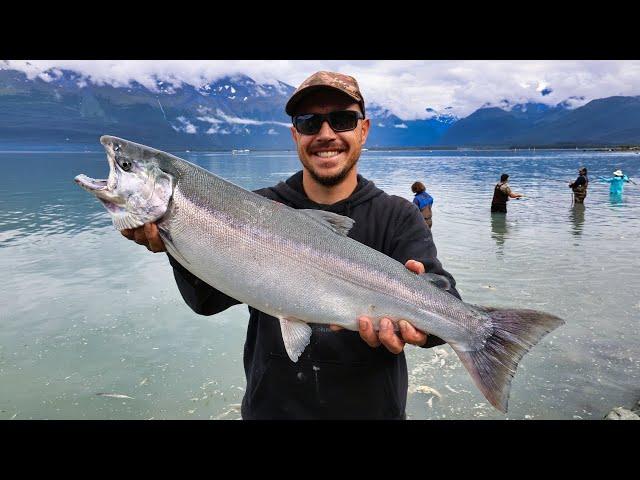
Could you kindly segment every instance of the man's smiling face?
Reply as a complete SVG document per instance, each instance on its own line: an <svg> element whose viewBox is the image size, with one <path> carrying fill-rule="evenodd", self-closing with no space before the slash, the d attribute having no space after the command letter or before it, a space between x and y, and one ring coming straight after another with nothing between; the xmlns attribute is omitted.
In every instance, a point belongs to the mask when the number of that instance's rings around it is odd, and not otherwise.
<svg viewBox="0 0 640 480"><path fill-rule="evenodd" d="M318 133L310 135L301 134L291 127L292 136L297 146L297 151L304 169L308 172L312 179L324 186L331 186L339 184L352 171L360 156L362 147L366 142L369 126L369 119L359 120L355 130L340 132L334 132L326 120L323 124ZM343 110L351 110L361 112L358 104L347 95L331 89L321 89L310 93L299 102L295 114L326 113Z"/></svg>

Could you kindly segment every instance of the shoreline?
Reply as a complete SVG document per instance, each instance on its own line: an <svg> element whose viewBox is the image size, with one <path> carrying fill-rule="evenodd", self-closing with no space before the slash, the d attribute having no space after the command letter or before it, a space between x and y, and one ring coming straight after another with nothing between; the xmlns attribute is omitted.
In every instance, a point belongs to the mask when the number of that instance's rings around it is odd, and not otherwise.
<svg viewBox="0 0 640 480"><path fill-rule="evenodd" d="M419 146L409 147L399 146L379 147L364 148L362 153L371 152L382 152L386 151L399 152L405 151L436 152L511 152L515 153L522 152L529 152L534 153L540 151L548 152L553 151L574 152L623 152L640 154L640 146L617 146L561 147L497 147L429 147ZM102 153L104 149L91 145L80 144L72 145L62 145L30 144L18 149L15 145L4 147L0 144L0 153ZM225 153L231 154L238 149L230 149L171 147L153 147L168 152L193 153ZM295 154L296 149L252 149L243 155L249 154L277 152Z"/></svg>

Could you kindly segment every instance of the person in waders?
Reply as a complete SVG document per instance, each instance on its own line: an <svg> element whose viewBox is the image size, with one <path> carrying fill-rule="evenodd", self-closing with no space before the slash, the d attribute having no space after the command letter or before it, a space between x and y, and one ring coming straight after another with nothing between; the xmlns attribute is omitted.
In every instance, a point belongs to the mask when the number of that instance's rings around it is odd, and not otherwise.
<svg viewBox="0 0 640 480"><path fill-rule="evenodd" d="M574 203L579 204L583 204L587 194L588 181L587 171L587 167L581 167L578 172L579 174L578 178L573 182L568 185L572 189L574 197Z"/></svg>
<svg viewBox="0 0 640 480"><path fill-rule="evenodd" d="M494 188L494 193L491 206L491 213L507 213L507 201L511 198L517 199L523 197L523 195L518 193L513 192L507 182L509 175L505 173L503 173L500 178L500 182L497 183Z"/></svg>
<svg viewBox="0 0 640 480"><path fill-rule="evenodd" d="M417 181L411 185L411 190L415 195L413 202L419 209L426 223L431 229L432 225L432 206L434 201L433 197L429 195L426 191L426 186L421 182Z"/></svg>

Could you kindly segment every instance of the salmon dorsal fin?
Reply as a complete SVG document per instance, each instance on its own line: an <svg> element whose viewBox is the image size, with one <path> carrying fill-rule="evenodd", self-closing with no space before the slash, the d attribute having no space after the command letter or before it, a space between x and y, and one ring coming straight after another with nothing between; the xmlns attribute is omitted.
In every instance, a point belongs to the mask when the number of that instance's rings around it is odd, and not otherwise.
<svg viewBox="0 0 640 480"><path fill-rule="evenodd" d="M311 327L306 323L298 319L289 317L279 317L283 340L288 355L293 362L297 362L299 357L309 343L312 332Z"/></svg>
<svg viewBox="0 0 640 480"><path fill-rule="evenodd" d="M346 237L356 221L348 217L331 212L321 210L307 209L300 209L300 211L311 217L319 223L325 226L331 230Z"/></svg>

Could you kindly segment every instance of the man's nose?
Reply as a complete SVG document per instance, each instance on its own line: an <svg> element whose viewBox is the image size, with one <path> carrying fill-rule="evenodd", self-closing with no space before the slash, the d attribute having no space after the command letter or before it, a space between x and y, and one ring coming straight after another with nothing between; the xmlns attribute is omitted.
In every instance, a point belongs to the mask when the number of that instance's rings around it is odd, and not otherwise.
<svg viewBox="0 0 640 480"><path fill-rule="evenodd" d="M330 126L328 120L324 120L321 125L319 132L317 133L317 137L321 139L335 138L336 134Z"/></svg>

